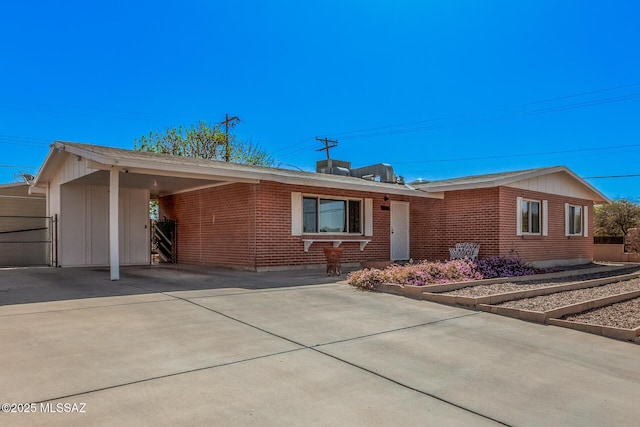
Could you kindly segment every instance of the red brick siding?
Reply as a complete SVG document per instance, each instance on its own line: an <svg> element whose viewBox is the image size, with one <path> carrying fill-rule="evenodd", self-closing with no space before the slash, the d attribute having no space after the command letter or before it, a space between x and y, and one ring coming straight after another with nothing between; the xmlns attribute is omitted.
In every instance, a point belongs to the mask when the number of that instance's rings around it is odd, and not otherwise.
<svg viewBox="0 0 640 427"><path fill-rule="evenodd" d="M255 251L254 246L254 200L255 184L231 184L223 186L197 190L159 198L160 216L178 220L177 241L178 262L188 264L201 264L253 268Z"/></svg>
<svg viewBox="0 0 640 427"><path fill-rule="evenodd" d="M593 260L593 202L588 200L505 187L500 187L499 203L500 207L500 249L497 255L508 256L516 253L522 258L528 261L563 260L574 259ZM516 228L517 197L548 201L548 236L517 236ZM588 207L588 237L565 237L565 203Z"/></svg>
<svg viewBox="0 0 640 427"><path fill-rule="evenodd" d="M444 206L444 200L438 199L413 199L410 204L410 255L415 260L440 260L449 258L443 231L446 229L445 224L446 218Z"/></svg>
<svg viewBox="0 0 640 427"><path fill-rule="evenodd" d="M348 263L366 260L390 260L390 211L381 209L382 206L390 207L390 201L385 201L383 194L281 184L272 182L262 182L258 189L257 204L258 208L257 235L257 267L292 265L320 264L325 262L323 248L330 247L331 243L313 243L308 252L304 252L301 239L306 237L311 238L316 237L324 239L339 238L344 240L365 238L372 240L362 252L357 244L343 243L343 262ZM364 199L369 198L373 199L373 237L323 234L311 236L291 236L291 192L300 192L304 194ZM426 206L430 200L426 199L398 196L392 196L393 201L410 201L410 230L420 230L425 227L421 222L425 214L417 215L418 211L427 212ZM412 231L410 251L422 251L421 245L413 242L417 239ZM426 208L420 210L419 205Z"/></svg>
<svg viewBox="0 0 640 427"><path fill-rule="evenodd" d="M388 260L390 256L390 211L381 209L382 206L390 207L390 201L385 201L383 194L283 184L272 182L263 182L257 185L247 184L234 184L172 195L160 198L160 216L178 220L178 259L180 263L255 268L321 264L325 262L323 248L330 247L331 243L314 243L306 253L301 239L315 237L324 239L339 238L345 241L351 239L371 239L370 243L361 252L357 243L343 243L343 263L349 263L370 260ZM291 236L291 192L300 192L304 194L364 199L373 198L373 237L354 235L349 236L328 234ZM439 200L419 198L392 196L393 201L410 201L410 246L411 256L416 259L427 258L434 250L434 241L426 237L430 231L438 229L439 222L433 220L439 216L432 214ZM212 218L215 214L215 224Z"/></svg>
<svg viewBox="0 0 640 427"><path fill-rule="evenodd" d="M445 193L444 204L445 226L441 230L442 236L439 257L443 259L449 259L449 248L460 242L470 242L481 243L479 257L484 258L498 255L499 249L499 223L498 219L500 214L498 203L498 188L486 188L481 189L453 191Z"/></svg>
<svg viewBox="0 0 640 427"><path fill-rule="evenodd" d="M314 243L308 252L304 252L302 238L339 238L343 240L366 238L362 236L329 235L291 236L291 192L300 192L304 194L366 199L373 199L374 234L363 252L357 243L344 243L343 262L348 263L370 260L388 260L390 256L390 211L380 209L391 205L382 194L265 182L258 184L232 184L168 196L160 199L160 215L178 221L178 261L184 263L254 268L321 264L325 262L323 247L331 247L331 243ZM481 244L480 257L517 255L528 261L540 261L557 259L592 259L593 249L591 237L564 237L564 203L593 207L590 201L504 187L494 188L446 192L444 200L391 195L392 201L410 201L410 256L414 259L449 259L448 248L459 242L473 241ZM549 236L516 236L516 202L517 196L549 201ZM589 218L589 235L594 230L591 212Z"/></svg>
<svg viewBox="0 0 640 427"><path fill-rule="evenodd" d="M481 244L479 258L485 258L495 256L512 256L517 255L528 261L543 261L593 258L592 232L593 228L592 202L587 200L549 194L507 187L496 187L483 189L463 190L446 192L441 208L442 218L437 226L425 232L429 239L437 243L427 253L426 259L445 259L449 258L448 249L458 242L476 242ZM548 201L548 236L517 236L516 227L517 197ZM564 203L588 206L589 212L588 237L568 237L564 235L565 230Z"/></svg>

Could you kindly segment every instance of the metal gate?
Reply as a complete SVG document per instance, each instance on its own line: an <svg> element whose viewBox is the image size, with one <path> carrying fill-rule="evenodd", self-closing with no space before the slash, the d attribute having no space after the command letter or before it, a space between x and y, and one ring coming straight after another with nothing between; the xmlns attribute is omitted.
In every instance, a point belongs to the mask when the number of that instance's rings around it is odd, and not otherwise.
<svg viewBox="0 0 640 427"><path fill-rule="evenodd" d="M168 263L177 263L177 222L173 220L162 219L160 220L152 220L152 225L151 229L153 230L151 246L152 250L152 260L156 255L159 262Z"/></svg>
<svg viewBox="0 0 640 427"><path fill-rule="evenodd" d="M57 266L57 215L53 217L13 216L0 216L0 267L27 266L47 265L52 266Z"/></svg>

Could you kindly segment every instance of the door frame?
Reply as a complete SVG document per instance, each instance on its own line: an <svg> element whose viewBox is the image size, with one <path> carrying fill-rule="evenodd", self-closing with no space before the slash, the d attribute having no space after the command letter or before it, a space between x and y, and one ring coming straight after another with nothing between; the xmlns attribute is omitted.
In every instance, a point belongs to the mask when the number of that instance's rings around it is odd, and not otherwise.
<svg viewBox="0 0 640 427"><path fill-rule="evenodd" d="M391 201L390 204L390 257L392 261L410 259L410 215L409 202L399 201ZM400 213L405 219L404 224L406 228L406 241L405 243L406 257L394 257L394 246L398 248L398 238L402 233L396 233L394 226L394 219L397 219ZM396 208L401 206L406 209L406 213ZM394 240L396 241L396 245L394 245ZM393 209L395 205L396 209Z"/></svg>

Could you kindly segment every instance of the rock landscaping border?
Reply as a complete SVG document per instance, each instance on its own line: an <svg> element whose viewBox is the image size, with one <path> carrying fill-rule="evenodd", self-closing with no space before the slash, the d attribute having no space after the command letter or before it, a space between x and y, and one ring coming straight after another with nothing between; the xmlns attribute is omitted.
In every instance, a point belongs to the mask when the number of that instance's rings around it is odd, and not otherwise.
<svg viewBox="0 0 640 427"><path fill-rule="evenodd" d="M545 323L552 318L559 318L564 316L578 313L596 308L598 308L619 302L635 298L640 296L640 290L638 290L585 301L579 303L568 305L551 310L541 312L522 309L484 304L478 305L478 309L489 312L502 315L541 323Z"/></svg>
<svg viewBox="0 0 640 427"><path fill-rule="evenodd" d="M594 287L616 282L630 280L638 278L639 273L631 273L631 274L601 278L561 285L541 286L537 288L478 297L473 297L453 295L443 295L437 292L423 292L422 297L425 300L446 304L455 305L461 305L473 308L477 308L481 305L492 305L516 299L528 298L556 293L566 291ZM530 278L536 276L526 276Z"/></svg>
<svg viewBox="0 0 640 427"><path fill-rule="evenodd" d="M550 273L537 275L480 280L436 285L416 286L385 283L376 286L375 291L416 299L452 305L457 305L523 320L563 327L625 341L640 342L640 326L634 329L591 324L561 319L562 317L583 312L640 297L640 289L581 302L542 312L494 305L508 301L552 294L566 291L591 288L613 283L637 279L639 276L638 272L627 274L581 281L565 284L547 286L519 291L475 297L456 295L443 295L442 292L450 292L464 288L502 283L539 281L549 279L567 278L584 274L594 274L622 270L630 265L615 265Z"/></svg>
<svg viewBox="0 0 640 427"><path fill-rule="evenodd" d="M606 337L626 341L639 341L640 333L640 326L634 329L630 329L607 326L598 325L552 318L546 322L550 325L562 327L603 336Z"/></svg>

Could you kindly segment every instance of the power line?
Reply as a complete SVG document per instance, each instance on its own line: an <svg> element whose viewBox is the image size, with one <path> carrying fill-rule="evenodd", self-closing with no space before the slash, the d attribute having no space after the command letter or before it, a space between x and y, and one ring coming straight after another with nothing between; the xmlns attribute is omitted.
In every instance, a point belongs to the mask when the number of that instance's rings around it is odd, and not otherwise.
<svg viewBox="0 0 640 427"><path fill-rule="evenodd" d="M0 165L0 168L9 169L35 169L38 167L34 166L30 166L8 165Z"/></svg>
<svg viewBox="0 0 640 427"><path fill-rule="evenodd" d="M628 174L624 175L617 175L599 176L583 177L583 179L612 179L623 178L636 177L640 177L640 174Z"/></svg>
<svg viewBox="0 0 640 427"><path fill-rule="evenodd" d="M603 147L579 149L544 152L539 152L520 154L510 154L490 156L485 156L462 158L440 159L405 161L394 161L393 164L409 164L432 163L438 163L453 162L477 160L499 159L504 158L524 157L544 155L563 154L581 152L586 152L629 148L640 147L640 144L629 144L631 145L626 145Z"/></svg>

